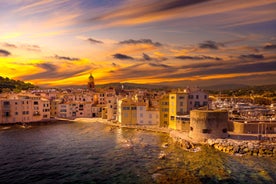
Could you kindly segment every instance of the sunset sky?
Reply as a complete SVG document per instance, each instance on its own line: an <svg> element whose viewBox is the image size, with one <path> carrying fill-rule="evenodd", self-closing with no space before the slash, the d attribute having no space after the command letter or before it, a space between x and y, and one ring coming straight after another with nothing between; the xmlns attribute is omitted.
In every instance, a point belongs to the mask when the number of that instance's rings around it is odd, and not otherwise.
<svg viewBox="0 0 276 184"><path fill-rule="evenodd" d="M68 85L86 85L90 72L94 76L96 84L101 84L115 82L125 82L163 84L183 86L192 85L204 86L222 84L246 84L255 85L276 83L276 0L1 0L0 23L0 76L23 80L42 86L52 87Z"/></svg>

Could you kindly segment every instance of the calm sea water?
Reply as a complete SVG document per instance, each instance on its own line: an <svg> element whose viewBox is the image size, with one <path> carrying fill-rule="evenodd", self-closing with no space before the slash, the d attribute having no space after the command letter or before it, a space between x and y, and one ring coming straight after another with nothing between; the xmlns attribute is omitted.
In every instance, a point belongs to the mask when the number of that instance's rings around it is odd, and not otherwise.
<svg viewBox="0 0 276 184"><path fill-rule="evenodd" d="M83 123L79 122L62 124L33 126L28 128L16 127L0 131L0 183L5 184L22 183L26 184L35 183L103 183L206 183L275 183L276 179L276 158L242 157L232 156L203 146L200 151L194 153L184 151L172 144L169 137L164 134L117 128L98 123ZM166 159L159 159L160 153L166 153ZM168 147L161 146L166 142L170 143Z"/></svg>

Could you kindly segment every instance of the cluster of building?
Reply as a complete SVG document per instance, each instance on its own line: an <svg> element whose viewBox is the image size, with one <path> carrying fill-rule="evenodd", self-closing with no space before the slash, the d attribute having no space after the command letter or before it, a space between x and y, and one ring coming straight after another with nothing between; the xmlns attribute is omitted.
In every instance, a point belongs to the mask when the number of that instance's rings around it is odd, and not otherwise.
<svg viewBox="0 0 276 184"><path fill-rule="evenodd" d="M51 118L63 118L67 119L84 118L92 118L96 117L105 119L125 125L157 125L161 127L168 127L174 129L182 129L186 122L189 121L189 114L191 110L203 107L208 108L208 94L197 88L193 89L176 90L171 92L161 91L151 91L138 89L136 90L127 90L122 87L117 88L100 89L96 90L93 76L90 74L88 81L87 89L66 89L62 90L52 89L38 90L17 94L2 94L0 98L0 124L32 122L47 120Z"/></svg>
<svg viewBox="0 0 276 184"><path fill-rule="evenodd" d="M262 134L263 133L276 133L275 112L275 106L268 107L253 105L249 103L246 99L235 100L223 99L218 99L211 102L207 93L198 88L190 88L167 91L157 91L142 89L136 89L126 90L124 87L101 89L96 90L93 75L89 75L87 89L53 89L37 90L29 92L23 92L19 94L1 94L0 99L0 124L21 123L29 122L48 121L54 118L74 119L77 118L102 118L124 126L152 126L161 127L188 132L190 136L198 139L219 137L224 138L228 136L228 131L241 134L248 133Z"/></svg>

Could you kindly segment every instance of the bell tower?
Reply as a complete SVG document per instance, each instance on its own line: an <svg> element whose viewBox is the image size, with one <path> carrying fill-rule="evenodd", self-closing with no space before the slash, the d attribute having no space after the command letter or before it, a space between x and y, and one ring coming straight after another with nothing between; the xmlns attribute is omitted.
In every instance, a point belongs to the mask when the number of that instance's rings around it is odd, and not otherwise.
<svg viewBox="0 0 276 184"><path fill-rule="evenodd" d="M90 75L88 79L88 87L87 85L88 89L88 90L93 91L95 91L95 87L94 78L90 72Z"/></svg>

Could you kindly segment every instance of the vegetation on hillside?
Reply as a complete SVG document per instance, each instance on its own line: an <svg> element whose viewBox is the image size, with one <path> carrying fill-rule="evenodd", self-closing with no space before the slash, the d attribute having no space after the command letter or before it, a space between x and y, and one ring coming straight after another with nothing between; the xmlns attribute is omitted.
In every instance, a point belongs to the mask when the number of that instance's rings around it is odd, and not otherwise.
<svg viewBox="0 0 276 184"><path fill-rule="evenodd" d="M250 97L259 104L268 104L272 102L276 102L276 85L265 85L261 86L249 86L237 89L233 89L215 90L210 90L212 89L206 90L209 94L217 96L234 97Z"/></svg>
<svg viewBox="0 0 276 184"><path fill-rule="evenodd" d="M24 81L10 79L6 77L6 78L0 76L0 93L5 92L13 91L14 92L20 92L21 90L25 90L37 88L37 87L30 83L28 83L22 82Z"/></svg>

